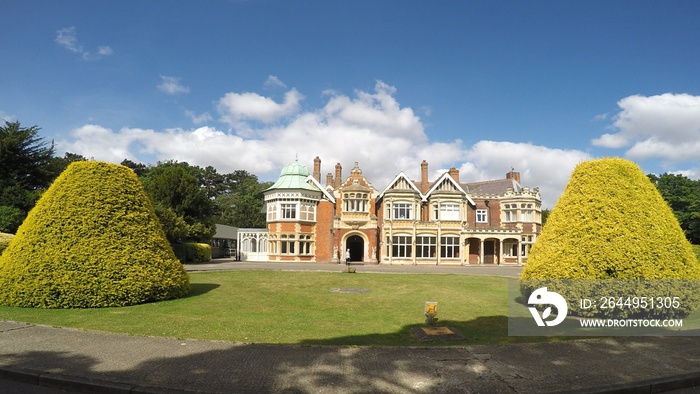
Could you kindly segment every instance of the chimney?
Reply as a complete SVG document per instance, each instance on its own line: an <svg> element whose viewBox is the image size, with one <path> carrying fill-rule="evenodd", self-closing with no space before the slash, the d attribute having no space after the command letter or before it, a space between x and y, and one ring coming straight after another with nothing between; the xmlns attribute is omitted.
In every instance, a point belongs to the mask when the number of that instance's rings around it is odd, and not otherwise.
<svg viewBox="0 0 700 394"><path fill-rule="evenodd" d="M421 172L420 187L421 193L423 193L427 192L428 188L428 164L426 160L423 160L421 164Z"/></svg>
<svg viewBox="0 0 700 394"><path fill-rule="evenodd" d="M520 183L520 173L514 171L514 168L511 168L511 171L506 174L506 179L514 179L519 185Z"/></svg>
<svg viewBox="0 0 700 394"><path fill-rule="evenodd" d="M342 173L342 167L340 163L337 163L335 166L335 171L334 188L338 188L340 186L342 179L341 181Z"/></svg>
<svg viewBox="0 0 700 394"><path fill-rule="evenodd" d="M321 176L321 169L320 171L321 165L321 161L319 157L317 156L314 160L314 164L313 177L319 182L320 182Z"/></svg>
<svg viewBox="0 0 700 394"><path fill-rule="evenodd" d="M327 173L326 180L326 186L334 185L333 184L333 177L332 173Z"/></svg>
<svg viewBox="0 0 700 394"><path fill-rule="evenodd" d="M448 172L451 177L459 184L460 180L459 179L459 170L453 167L451 168L450 168Z"/></svg>

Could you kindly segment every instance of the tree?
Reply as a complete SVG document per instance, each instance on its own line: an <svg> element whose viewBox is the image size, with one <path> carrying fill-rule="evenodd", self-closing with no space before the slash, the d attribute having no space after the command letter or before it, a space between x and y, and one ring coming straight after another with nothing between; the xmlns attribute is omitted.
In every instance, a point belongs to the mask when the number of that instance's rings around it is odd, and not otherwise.
<svg viewBox="0 0 700 394"><path fill-rule="evenodd" d="M175 257L140 181L130 169L114 164L81 161L71 164L42 196L0 258L0 304L24 307L59 308L88 308L130 305L185 296L189 289L188 277L182 265Z"/></svg>
<svg viewBox="0 0 700 394"><path fill-rule="evenodd" d="M577 166L528 257L528 262L520 277L525 280L535 280L532 285L527 285L522 289L527 296L537 285L537 280L561 279L592 279L596 280L619 279L637 280L642 279L700 279L700 264L671 210L658 191L636 164L616 157L581 163ZM694 303L683 304L695 308Z"/></svg>
<svg viewBox="0 0 700 394"><path fill-rule="evenodd" d="M0 233L5 233L14 234L24 219L25 213L19 209L14 207L4 206L0 206Z"/></svg>
<svg viewBox="0 0 700 394"><path fill-rule="evenodd" d="M694 181L683 175L666 173L660 176L649 174L648 176L652 183L656 186L666 202L668 203L690 242L694 244L700 244L700 180Z"/></svg>
<svg viewBox="0 0 700 394"><path fill-rule="evenodd" d="M54 152L53 144L47 145L39 135L40 128L38 126L22 127L19 122L5 122L4 126L0 126L0 185L0 205L14 207L19 209L26 213L33 207L43 190L48 187L57 174L52 170L51 163Z"/></svg>
<svg viewBox="0 0 700 394"><path fill-rule="evenodd" d="M265 227L266 223L265 214L263 213L264 201L262 192L271 186L273 182L267 182L259 183L256 177L252 176L244 180L236 186L234 193L226 195L221 195L216 198L216 202L220 210L219 223L237 227L260 228Z"/></svg>
<svg viewBox="0 0 700 394"><path fill-rule="evenodd" d="M215 234L215 227L213 218L215 213L215 206L212 200L208 198L198 179L199 169L186 163L165 162L149 169L142 179L145 188L155 207L169 240L174 243L185 241L206 242ZM177 236L182 234L181 224L184 221L186 227L184 236ZM170 227L171 222L175 227Z"/></svg>
<svg viewBox="0 0 700 394"><path fill-rule="evenodd" d="M146 174L148 170L148 166L144 164L140 163L136 163L130 160L126 159L124 159L120 164L126 167L130 168L135 172L137 176L141 177L145 175Z"/></svg>

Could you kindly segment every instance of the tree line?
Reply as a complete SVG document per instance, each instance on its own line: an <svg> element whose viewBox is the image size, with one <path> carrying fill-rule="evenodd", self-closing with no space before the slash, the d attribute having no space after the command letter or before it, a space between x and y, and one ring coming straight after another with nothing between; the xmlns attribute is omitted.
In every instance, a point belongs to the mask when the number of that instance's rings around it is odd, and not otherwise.
<svg viewBox="0 0 700 394"><path fill-rule="evenodd" d="M260 182L255 175L243 170L222 174L210 166L204 168L183 162L167 161L149 165L125 159L121 164L132 169L142 182L170 242L176 243L188 241L205 242L211 239L215 232L215 224L224 224L239 227L265 227L265 218L263 211L263 190L271 186L273 182ZM67 153L62 157L55 157L55 144L46 142L39 134L40 127L22 127L19 122L6 122L0 129L0 223L0 232L14 233L41 195L70 163L88 159L78 154Z"/></svg>
<svg viewBox="0 0 700 394"><path fill-rule="evenodd" d="M215 233L215 224L224 224L236 227L265 228L265 217L263 211L263 191L271 186L273 182L260 182L256 176L243 170L238 170L228 174L220 174L211 165L203 168L183 162L167 161L151 165L125 160L121 164L134 170L145 187L170 242L197 241L208 241ZM55 144L46 142L39 134L39 126L22 127L19 122L6 122L0 129L0 232L14 233L41 195L61 172L72 162L87 159L79 154L67 153L62 157L55 157ZM700 245L700 180L692 180L683 175L666 173L661 175L648 174L649 178L672 209L687 237L692 244ZM548 212L542 212L544 221Z"/></svg>

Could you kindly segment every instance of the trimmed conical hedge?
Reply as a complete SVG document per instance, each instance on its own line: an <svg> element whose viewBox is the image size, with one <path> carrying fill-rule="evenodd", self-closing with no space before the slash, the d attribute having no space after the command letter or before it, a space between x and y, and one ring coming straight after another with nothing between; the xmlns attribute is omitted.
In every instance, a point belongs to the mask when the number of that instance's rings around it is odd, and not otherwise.
<svg viewBox="0 0 700 394"><path fill-rule="evenodd" d="M606 158L581 163L577 166L528 257L528 262L522 273L523 279L550 278L587 279L700 279L700 266L672 211L653 184L636 164L620 158Z"/></svg>
<svg viewBox="0 0 700 394"><path fill-rule="evenodd" d="M577 282L578 289L568 289L570 301L578 298L577 292L601 289L594 295L603 296L614 285L621 296L632 287L637 286L633 282L620 280L692 280L650 284L645 282L649 293L642 296L669 295L674 285L684 302L681 308L655 311L656 315L683 316L695 309L698 301L697 286L700 275L700 265L675 216L654 185L636 164L620 158L605 158L581 163L577 166L528 257L528 262L521 275L521 289L526 298L535 289L554 279L591 279L599 282L584 284ZM610 310L599 310L603 314L614 312ZM575 311L585 315L587 311Z"/></svg>
<svg viewBox="0 0 700 394"><path fill-rule="evenodd" d="M0 304L14 306L50 308L85 308L123 306L181 297L189 292L189 279L181 263L176 259L142 185L132 170L123 166L99 162L74 162L66 169L43 195L18 230L16 235L0 258Z"/></svg>

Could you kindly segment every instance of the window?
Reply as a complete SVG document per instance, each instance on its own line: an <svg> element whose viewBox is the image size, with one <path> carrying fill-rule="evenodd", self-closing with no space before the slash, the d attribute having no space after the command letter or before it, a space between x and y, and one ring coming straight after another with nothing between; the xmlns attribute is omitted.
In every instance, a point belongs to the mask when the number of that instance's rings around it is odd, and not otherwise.
<svg viewBox="0 0 700 394"><path fill-rule="evenodd" d="M271 254L277 254L277 247L278 243L275 235L271 234L269 236L269 250Z"/></svg>
<svg viewBox="0 0 700 394"><path fill-rule="evenodd" d="M407 257L411 257L412 253L412 236L397 235L399 236L393 236L392 243L392 257L401 257L405 258Z"/></svg>
<svg viewBox="0 0 700 394"><path fill-rule="evenodd" d="M393 214L392 219L412 219L412 204L408 203L393 203Z"/></svg>
<svg viewBox="0 0 700 394"><path fill-rule="evenodd" d="M281 235L280 238L280 254L295 254L295 236L293 235Z"/></svg>
<svg viewBox="0 0 700 394"><path fill-rule="evenodd" d="M531 222L533 221L533 217L532 204L521 204L521 221L524 222Z"/></svg>
<svg viewBox="0 0 700 394"><path fill-rule="evenodd" d="M416 258L434 258L436 251L436 236L416 236Z"/></svg>
<svg viewBox="0 0 700 394"><path fill-rule="evenodd" d="M315 221L315 204L311 203L302 203L300 213L300 220L307 221Z"/></svg>
<svg viewBox="0 0 700 394"><path fill-rule="evenodd" d="M504 206L505 218L504 222L517 222L517 204L505 204Z"/></svg>
<svg viewBox="0 0 700 394"><path fill-rule="evenodd" d="M267 220L269 221L273 221L277 219L277 204L274 202L269 202L271 203L267 203Z"/></svg>
<svg viewBox="0 0 700 394"><path fill-rule="evenodd" d="M311 250L311 235L300 235L299 238L299 254L302 255L309 255L312 253Z"/></svg>
<svg viewBox="0 0 700 394"><path fill-rule="evenodd" d="M487 210L485 209L477 209L476 212L476 222L479 223L486 223L488 222L487 217Z"/></svg>
<svg viewBox="0 0 700 394"><path fill-rule="evenodd" d="M506 240L505 242L504 240L504 255L507 257L517 257L518 255L518 243L514 241L510 240Z"/></svg>
<svg viewBox="0 0 700 394"><path fill-rule="evenodd" d="M367 205L368 193L346 193L343 195L344 203L344 212L368 212Z"/></svg>
<svg viewBox="0 0 700 394"><path fill-rule="evenodd" d="M459 251L460 247L459 242L459 236L444 236L440 238L441 248L441 258L459 258Z"/></svg>
<svg viewBox="0 0 700 394"><path fill-rule="evenodd" d="M440 220L453 220L455 221L460 220L460 213L459 204L453 203L442 203L440 206Z"/></svg>
<svg viewBox="0 0 700 394"><path fill-rule="evenodd" d="M281 208L282 218L285 219L296 219L296 212L297 204L289 203L283 203L281 204Z"/></svg>

